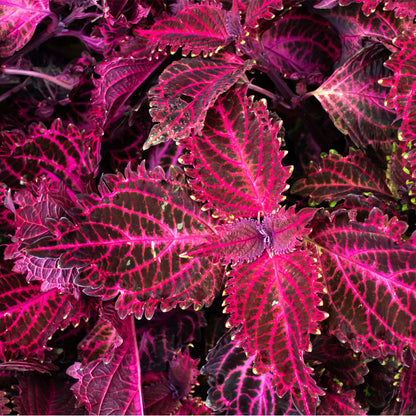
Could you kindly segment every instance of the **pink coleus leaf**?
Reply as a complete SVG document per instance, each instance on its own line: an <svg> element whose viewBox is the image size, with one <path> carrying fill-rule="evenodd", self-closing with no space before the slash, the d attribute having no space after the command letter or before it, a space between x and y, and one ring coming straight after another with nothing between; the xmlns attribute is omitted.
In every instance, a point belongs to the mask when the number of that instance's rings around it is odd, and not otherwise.
<svg viewBox="0 0 416 416"><path fill-rule="evenodd" d="M164 60L164 58L150 60L148 57L143 57L135 58L131 56L122 58L118 57L109 58L95 66L94 71L101 77L94 80L95 88L91 99L93 105L99 108L94 110L103 125L113 119L117 113L124 109L124 103L134 92L156 69Z"/></svg>
<svg viewBox="0 0 416 416"><path fill-rule="evenodd" d="M19 357L37 357L42 360L44 356L47 341L61 326L65 327L65 323L73 312L74 297L66 294L61 294L56 290L41 293L39 285L34 283L28 284L22 275L10 271L2 267L0 279L0 358L5 361Z"/></svg>
<svg viewBox="0 0 416 416"><path fill-rule="evenodd" d="M192 133L196 134L200 131L208 109L212 106L218 96L228 90L252 65L251 61L244 61L234 55L224 54L211 59L195 58L187 58L174 62L166 68L159 78L159 84L151 89L149 93L152 108L150 113L154 121L160 123L153 127L143 148L146 149L152 146L166 141L170 138L175 140L186 137Z"/></svg>
<svg viewBox="0 0 416 416"><path fill-rule="evenodd" d="M372 162L362 151L356 150L350 150L350 154L344 157L335 151L331 150L328 156L322 158L322 164L318 165L311 163L307 177L299 180L295 182L291 189L291 193L297 193L303 196L309 196L309 202L312 204L319 204L325 201L337 201L344 198L351 193L364 194L371 193L385 199L392 199L392 194L387 184L387 179L383 170Z"/></svg>
<svg viewBox="0 0 416 416"><path fill-rule="evenodd" d="M239 347L236 340L231 340L231 335L225 335L207 355L207 363L201 368L201 373L209 376L210 387L206 403L213 411L227 414L268 415L285 414L288 406L288 398L279 398L273 387L273 375L269 372L262 374L253 373L254 356L248 357L243 348Z"/></svg>
<svg viewBox="0 0 416 416"><path fill-rule="evenodd" d="M280 72L284 77L295 79L309 79L313 82L322 81L323 77L332 73L334 66L341 54L341 42L335 29L323 18L318 15L314 15L302 8L295 8L283 14L270 29L265 31L261 37L261 44L273 70Z"/></svg>
<svg viewBox="0 0 416 416"><path fill-rule="evenodd" d="M274 18L273 12L279 10L283 10L283 0L268 0L264 1L258 0L246 0L244 1L247 5L245 21L245 26L250 29L256 28L259 23L259 19L270 20Z"/></svg>
<svg viewBox="0 0 416 416"><path fill-rule="evenodd" d="M102 317L100 317L94 326L78 345L79 354L82 358L82 365L84 366L97 359L102 359L104 363L108 363L112 360L116 348L120 346L123 341L116 329L109 320Z"/></svg>
<svg viewBox="0 0 416 416"><path fill-rule="evenodd" d="M28 250L29 254L39 257L60 258L60 265L64 268L77 267L81 270L75 282L89 295L101 296L105 300L119 295L116 306L121 317L131 313L141 317L144 313L150 318L159 304L164 309L170 309L178 304L200 306L211 302L221 287L223 275L222 269L208 258L192 258L182 255L193 246L202 243L213 233L214 221L188 195L189 191L181 175L174 179L171 174L169 183L160 169L151 174L147 173L142 165L136 173L127 167L125 174L103 176L100 187L101 195L84 195L79 202L83 210L71 221L67 218L51 222L51 229L55 236L37 240Z"/></svg>
<svg viewBox="0 0 416 416"><path fill-rule="evenodd" d="M205 56L211 55L213 53L226 46L232 39L229 34L227 28L227 12L218 4L201 3L203 4L193 4L181 10L174 16L170 18L158 21L149 29L135 29L134 33L138 36L144 37L150 41L155 49L164 50L169 47L171 53L175 53L178 48L182 48L182 54L185 56L190 53L195 56L201 53Z"/></svg>
<svg viewBox="0 0 416 416"><path fill-rule="evenodd" d="M0 57L5 57L13 55L16 51L21 49L29 42L33 35L38 24L45 18L51 15L48 0L13 0L0 3Z"/></svg>
<svg viewBox="0 0 416 416"><path fill-rule="evenodd" d="M307 413L313 413L316 405L316 396L322 393L312 378L312 370L303 362L303 353L310 348L309 335L318 331L318 321L324 319L325 314L317 309L321 302L316 292L324 290L318 282L318 275L313 259L306 251L299 250L295 252L271 257L264 255L255 262L248 265L241 265L236 268L226 287L225 313L231 313L227 325L237 329L236 339L241 342L248 356L255 356L254 367L257 372L262 373L272 372L277 394L281 396L290 390L298 392L298 405Z"/></svg>
<svg viewBox="0 0 416 416"><path fill-rule="evenodd" d="M259 212L270 213L285 198L282 194L289 186L285 183L292 171L291 167L282 165L282 160L286 153L280 149L283 132L281 131L282 122L269 114L264 101L253 102L246 97L244 88L232 90L218 99L215 105L208 111L202 131L199 136L193 135L182 143L190 150L190 155L182 157L182 163L194 166L185 171L192 178L190 182L193 192L198 199L208 202L207 206L214 209L217 215L228 218L249 217L257 217Z"/></svg>
<svg viewBox="0 0 416 416"><path fill-rule="evenodd" d="M20 414L55 415L59 414L66 415L78 415L87 414L83 408L79 408L72 392L70 389L71 383L62 377L57 377L56 373L52 376L32 372L25 374L17 375L19 395L14 398L15 410Z"/></svg>
<svg viewBox="0 0 416 416"><path fill-rule="evenodd" d="M397 128L391 125L396 117L396 113L384 105L387 93L387 89L378 83L379 79L388 75L383 63L388 57L388 51L378 44L363 49L357 54L352 57L342 66L316 90L310 93L318 99L331 118L337 128L344 134L348 134L356 145L365 147L371 145L388 152L392 141L397 137Z"/></svg>
<svg viewBox="0 0 416 416"><path fill-rule="evenodd" d="M7 396L7 392L4 390L0 390L0 415L9 415L12 411L10 407L11 403Z"/></svg>
<svg viewBox="0 0 416 416"><path fill-rule="evenodd" d="M412 177L416 180L416 80L416 36L401 36L395 40L394 44L397 48L396 52L392 54L384 65L389 68L394 72L393 76L381 81L383 85L392 87L387 97L386 102L389 107L397 110L401 123L399 133L399 139L409 144L409 148L407 157L410 164L410 169Z"/></svg>
<svg viewBox="0 0 416 416"><path fill-rule="evenodd" d="M115 350L112 360L108 363L99 358L90 362L85 366L77 362L67 369L67 374L79 381L71 387L79 404L84 404L90 415L112 414L123 415L143 415L144 413L142 393L140 363L134 325L135 318L132 316L119 323L117 330L123 340L122 344Z"/></svg>
<svg viewBox="0 0 416 416"><path fill-rule="evenodd" d="M20 131L3 131L0 135L2 142L0 146L0 166L2 170L0 178L13 187L20 187L22 182L30 181L36 177L45 174L63 181L74 192L91 192L95 186L93 180L98 169L100 136L93 132L89 133L80 132L74 125L63 126L61 120L56 119L49 129L41 123L31 125L27 135Z"/></svg>
<svg viewBox="0 0 416 416"><path fill-rule="evenodd" d="M405 224L395 218L389 219L377 208L373 208L366 221L357 221L352 210L348 218L345 210L336 211L328 220L322 218L314 228L310 238L318 249L320 261L331 302L338 314L338 328L334 331L340 340L349 342L354 351L360 351L371 357L393 353L400 357L404 348L409 345L413 348L416 329L416 247L413 240L403 241L401 237L406 228Z"/></svg>

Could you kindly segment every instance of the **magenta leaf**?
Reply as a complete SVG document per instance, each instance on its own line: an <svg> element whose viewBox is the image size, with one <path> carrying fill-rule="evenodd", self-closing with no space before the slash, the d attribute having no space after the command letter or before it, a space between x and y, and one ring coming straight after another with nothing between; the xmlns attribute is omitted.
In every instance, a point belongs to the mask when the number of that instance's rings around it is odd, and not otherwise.
<svg viewBox="0 0 416 416"><path fill-rule="evenodd" d="M19 374L17 378L19 394L14 400L15 404L15 409L19 414L58 415L56 414L75 415L80 415L87 414L84 408L79 408L76 403L74 396L70 388L71 384L68 380L64 380L63 377L51 376L32 372L27 374Z"/></svg>
<svg viewBox="0 0 416 416"><path fill-rule="evenodd" d="M227 335L218 341L217 345L208 353L207 362L201 370L202 374L208 375L210 387L208 392L207 405L215 412L230 415L238 414L261 415L284 414L288 406L288 401L279 397L273 388L273 377L271 373L257 374L253 372L253 366L254 356L248 357L236 341L231 341L231 336Z"/></svg>
<svg viewBox="0 0 416 416"><path fill-rule="evenodd" d="M155 49L164 50L169 47L171 54L175 53L178 48L182 48L182 54L185 56L191 53L193 57L201 53L206 57L226 46L232 39L228 33L227 28L227 15L226 11L222 9L220 5L207 3L203 4L194 4L180 11L173 17L158 21L149 29L136 29L134 33L149 40Z"/></svg>
<svg viewBox="0 0 416 416"><path fill-rule="evenodd" d="M117 329L123 341L121 345L115 350L112 360L108 363L99 358L90 362L85 366L77 362L67 369L67 374L79 381L71 388L75 395L79 404L84 404L90 415L112 414L123 415L143 415L143 401L141 388L140 363L134 325L135 318L132 316L120 322Z"/></svg>
<svg viewBox="0 0 416 416"><path fill-rule="evenodd" d="M395 218L390 220L375 207L364 222L358 221L354 218L354 211L350 211L350 219L344 210L338 211L327 220L323 219L314 227L311 237L319 252L319 257L331 302L338 313L338 327L335 331L340 340L349 342L354 351L360 351L371 357L393 353L400 357L404 348L408 345L413 346L416 328L416 311L414 307L416 295L416 248L413 240L403 241L401 236L405 229L405 224Z"/></svg>
<svg viewBox="0 0 416 416"><path fill-rule="evenodd" d="M166 141L170 138L175 140L186 137L192 133L197 134L200 130L208 110L219 96L230 88L251 66L251 61L244 61L234 55L224 54L211 59L195 58L188 58L176 61L167 67L159 78L159 84L151 89L149 93L152 108L150 113L154 121L160 123L153 127L143 148L146 149L152 146Z"/></svg>
<svg viewBox="0 0 416 416"><path fill-rule="evenodd" d="M316 90L310 94L317 98L328 113L337 128L343 133L349 135L354 144L365 147L369 144L388 152L392 142L397 136L397 127L390 126L396 117L395 112L387 108L384 104L387 93L387 89L378 83L379 79L388 75L383 63L388 57L388 52L380 44L362 49L359 53L348 60L344 65L339 68Z"/></svg>
<svg viewBox="0 0 416 416"><path fill-rule="evenodd" d="M221 286L223 275L222 269L208 258L192 258L182 255L195 245L205 242L212 234L213 220L189 197L187 188L180 176L167 182L164 174L160 169L149 175L142 165L136 173L127 168L124 175L104 175L100 184L101 197L94 195L83 196L79 201L83 211L75 217L73 222L66 218L51 222L54 236L38 240L28 249L29 254L38 257L60 258L60 267L65 268L78 267L81 271L75 283L84 288L86 294L100 296L105 300L113 298L119 294L116 306L121 317L133 313L140 318L144 312L149 319L158 305L167 310L178 304L200 306L211 302Z"/></svg>
<svg viewBox="0 0 416 416"><path fill-rule="evenodd" d="M281 396L288 391L297 390L298 404L307 413L313 413L317 394L323 394L312 378L312 370L303 362L303 352L310 349L309 335L318 331L317 322L326 316L317 308L321 302L317 294L322 288L318 282L318 274L312 258L306 251L299 250L293 253L282 255L275 255L271 258L265 255L255 262L237 267L224 292L227 296L224 311L229 314L228 327L239 328L236 334L236 340L240 341L249 356L255 356L254 369L260 373L272 372L277 394Z"/></svg>
<svg viewBox="0 0 416 416"><path fill-rule="evenodd" d="M322 81L323 77L332 73L334 66L341 54L341 44L336 31L325 19L317 15L313 15L302 8L294 8L281 16L271 28L263 33L261 37L261 43L272 67L269 71L278 71L285 77L293 79L306 79L314 83Z"/></svg>
<svg viewBox="0 0 416 416"><path fill-rule="evenodd" d="M245 88L232 90L218 99L217 103L208 112L201 134L192 136L182 143L190 150L190 156L184 156L181 162L194 166L185 171L192 179L190 183L194 194L202 201L208 201L207 206L212 207L218 215L231 219L241 217L257 217L259 212L270 213L285 198L282 194L288 187L286 181L291 173L291 167L282 166L282 160L286 153L280 149L282 137L281 122L269 114L264 101L253 102L245 96Z"/></svg>
<svg viewBox="0 0 416 416"><path fill-rule="evenodd" d="M103 125L111 121L116 115L124 110L124 104L134 92L164 60L163 58L150 60L146 57L135 58L131 57L122 58L117 57L106 60L95 66L94 71L101 77L94 80L95 88L92 96L93 106L97 106L98 117L102 120Z"/></svg>
<svg viewBox="0 0 416 416"><path fill-rule="evenodd" d="M45 18L51 15L48 0L12 0L0 3L0 25L1 29L0 36L0 57L5 57L13 55L16 51L22 48L29 42L33 35L38 24Z"/></svg>
<svg viewBox="0 0 416 416"><path fill-rule="evenodd" d="M385 199L392 199L392 194L387 184L387 179L382 168L374 164L362 151L356 150L350 150L350 154L344 157L335 151L331 150L328 156L322 158L321 166L311 163L309 169L308 176L295 182L291 189L291 193L297 193L303 196L309 196L309 202L312 204L319 204L325 201L337 201L344 198L351 193L367 194L371 193Z"/></svg>
<svg viewBox="0 0 416 416"><path fill-rule="evenodd" d="M56 290L41 293L39 285L33 283L29 284L25 281L24 276L14 273L2 268L0 279L0 358L5 361L19 357L37 357L42 360L44 356L47 340L61 327L65 327L74 314L73 305L76 304L72 296L61 294Z"/></svg>
<svg viewBox="0 0 416 416"><path fill-rule="evenodd" d="M27 134L17 131L2 131L1 136L2 142L0 146L0 166L1 170L0 179L6 181L11 187L21 187L21 182L31 181L36 177L45 174L63 181L74 192L91 192L95 186L93 180L97 171L99 158L99 146L100 136L93 133L80 132L77 127L73 125L64 126L59 119L54 121L49 129L40 123L31 125Z"/></svg>
<svg viewBox="0 0 416 416"><path fill-rule="evenodd" d="M248 0L244 1L247 5L245 24L246 28L253 29L258 25L260 19L270 20L274 18L273 12L277 10L283 10L283 4L282 0L268 0L264 1L258 0Z"/></svg>
<svg viewBox="0 0 416 416"><path fill-rule="evenodd" d="M383 85L392 87L387 97L387 105L397 110L399 118L402 119L399 132L399 139L409 144L410 149L408 149L409 155L405 156L409 159L411 175L416 180L416 92L416 55L415 51L416 45L416 39L412 36L405 36L397 38L394 43L397 48L397 50L384 65L389 68L394 72L393 76L382 81Z"/></svg>

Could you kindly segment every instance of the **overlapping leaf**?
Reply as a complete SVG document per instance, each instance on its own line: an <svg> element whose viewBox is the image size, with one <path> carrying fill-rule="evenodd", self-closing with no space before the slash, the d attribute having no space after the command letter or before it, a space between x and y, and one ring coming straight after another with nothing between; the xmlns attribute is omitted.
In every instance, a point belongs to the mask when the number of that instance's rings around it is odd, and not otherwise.
<svg viewBox="0 0 416 416"><path fill-rule="evenodd" d="M310 349L309 335L318 331L317 322L326 316L317 308L320 303L317 293L323 289L317 281L318 275L313 260L307 252L300 250L284 255L275 255L271 258L265 255L250 265L239 265L228 282L225 294L227 295L225 312L230 314L228 325L235 328L240 328L236 334L236 339L242 343L249 357L255 355L254 367L257 372L262 373L272 372L277 393L280 397L288 391L297 391L297 402L304 412L313 414L316 403L316 395L322 393L311 376L312 371L303 360L303 351Z"/></svg>
<svg viewBox="0 0 416 416"><path fill-rule="evenodd" d="M213 208L222 217L257 217L259 212L270 213L284 198L282 194L287 188L286 181L291 173L291 167L281 165L285 152L280 149L282 132L281 127L282 123L269 114L263 101L253 102L245 96L245 89L236 89L219 98L214 107L209 110L200 136L194 135L182 143L190 150L190 156L182 158L183 163L194 166L186 171L191 178L191 187L198 199L208 201L208 206Z"/></svg>
<svg viewBox="0 0 416 416"><path fill-rule="evenodd" d="M38 357L42 360L44 356L47 341L61 326L65 327L76 312L73 307L74 299L71 295L61 294L56 290L45 292L40 292L40 285L34 283L28 284L23 275L11 272L1 267L0 283L0 357L3 361L19 357Z"/></svg>
<svg viewBox="0 0 416 416"><path fill-rule="evenodd" d="M232 341L230 335L225 335L209 353L207 357L207 362L201 370L203 374L209 375L210 388L208 392L207 405L215 412L220 412L227 415L240 414L261 415L284 414L288 406L287 398L279 398L273 387L273 377L270 372L263 374L254 374L253 369L254 356L248 357L245 353L243 348L239 347L237 341Z"/></svg>
<svg viewBox="0 0 416 416"><path fill-rule="evenodd" d="M94 179L98 166L100 137L93 132L88 134L79 131L75 125L69 125L65 128L59 119L54 121L49 129L42 124L34 124L29 127L29 131L27 135L19 131L1 131L0 160L0 178L11 187L21 187L21 182L30 181L43 174L56 178L65 183L74 192L91 192L94 188Z"/></svg>
<svg viewBox="0 0 416 416"><path fill-rule="evenodd" d="M269 0L265 1L257 0L251 0L247 1L246 0L247 6L245 24L246 27L251 29L256 28L262 18L263 19L268 20L273 19L274 15L273 12L277 10L283 10L283 4L282 0Z"/></svg>
<svg viewBox="0 0 416 416"><path fill-rule="evenodd" d="M55 237L47 237L32 244L29 254L39 257L60 258L60 266L64 268L79 267L80 273L75 282L88 294L110 299L119 294L116 306L121 317L133 312L137 316L151 317L157 305L169 309L179 304L200 306L210 303L221 287L222 270L208 258L191 258L182 255L193 246L202 243L212 234L214 222L188 195L188 191L180 178L166 182L166 176L159 170L149 175L142 165L136 173L126 168L125 177L121 174L104 176L99 187L103 196L87 195L80 200L83 210L72 222L66 218L50 223Z"/></svg>
<svg viewBox="0 0 416 416"><path fill-rule="evenodd" d="M134 326L134 317L132 316L119 323L117 330L124 342L115 350L112 360L108 363L99 358L83 366L79 361L68 368L67 374L79 381L71 387L79 404L84 404L90 415L113 414L125 415L134 414L143 415L143 405L141 381L140 363Z"/></svg>
<svg viewBox="0 0 416 416"><path fill-rule="evenodd" d="M337 33L325 19L317 15L313 15L301 8L296 8L282 15L271 28L262 34L261 43L265 53L274 70L280 72L283 76L294 79L302 78L314 82L323 79L324 75L329 75L332 71L341 54L341 44Z"/></svg>
<svg viewBox="0 0 416 416"><path fill-rule="evenodd" d="M0 57L5 57L10 56L18 50L22 48L29 42L33 35L38 24L45 18L51 14L48 0L13 0L0 3Z"/></svg>
<svg viewBox="0 0 416 416"><path fill-rule="evenodd" d="M416 249L413 240L403 241L401 236L405 229L404 223L394 218L390 220L378 209L374 208L365 222L355 220L352 210L350 219L342 209L332 216L330 221L321 220L315 227L311 237L320 252L320 261L331 302L338 314L339 326L336 333L339 338L350 343L354 351L361 351L368 356L376 357L391 352L400 357L405 346L410 345L413 349L416 332Z"/></svg>
<svg viewBox="0 0 416 416"><path fill-rule="evenodd" d="M112 120L116 114L124 109L123 105L126 101L134 92L164 60L163 58L150 60L146 57L138 57L140 58L128 57L122 58L118 57L114 57L96 65L94 71L101 77L94 80L95 88L92 98L93 105L98 106L99 110L97 113L103 124Z"/></svg>
<svg viewBox="0 0 416 416"><path fill-rule="evenodd" d="M335 125L343 133L348 135L357 146L366 146L370 145L388 152L392 142L397 136L397 128L391 125L396 117L396 113L384 105L387 93L387 89L378 83L379 79L390 74L383 65L388 56L388 52L381 45L374 45L363 49L356 55L351 58L341 67L316 90L312 93L321 103L330 116Z"/></svg>
<svg viewBox="0 0 416 416"><path fill-rule="evenodd" d="M384 65L394 72L394 76L382 81L383 85L392 86L387 97L387 105L397 110L399 116L402 120L399 132L399 138L410 145L408 158L410 163L412 177L416 179L416 80L416 38L411 36L404 36L395 40L394 44L397 46L398 50L389 59Z"/></svg>
<svg viewBox="0 0 416 416"><path fill-rule="evenodd" d="M296 181L292 187L291 192L310 197L309 202L312 204L319 204L326 200L331 201L337 201L343 198L350 193L364 194L368 193L372 193L384 199L392 199L392 194L387 185L384 171L376 165L361 151L350 151L349 155L345 157L342 156L335 151L331 151L327 157L322 158L322 165L311 164L307 178Z"/></svg>
<svg viewBox="0 0 416 416"><path fill-rule="evenodd" d="M171 53L175 53L178 48L182 48L182 54L185 56L191 53L196 56L201 53L205 56L209 55L227 45L232 38L229 36L227 28L227 13L217 4L204 3L191 5L181 10L173 17L156 22L150 29L135 29L135 34L149 40L155 49L163 50L169 47Z"/></svg>
<svg viewBox="0 0 416 416"><path fill-rule="evenodd" d="M160 123L153 127L143 148L146 149L153 145L165 142L170 138L175 140L186 137L192 133L196 134L201 130L207 111L217 98L221 94L228 90L251 66L251 61L244 61L233 55L223 54L212 59L194 58L186 58L175 62L168 66L159 78L159 84L150 90L149 94L152 108L150 113L154 121Z"/></svg>

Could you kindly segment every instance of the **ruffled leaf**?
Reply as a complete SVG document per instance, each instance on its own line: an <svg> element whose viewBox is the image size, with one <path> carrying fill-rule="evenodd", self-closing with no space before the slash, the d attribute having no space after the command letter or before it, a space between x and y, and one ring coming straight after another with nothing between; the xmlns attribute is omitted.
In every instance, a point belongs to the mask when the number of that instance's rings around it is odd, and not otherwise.
<svg viewBox="0 0 416 416"><path fill-rule="evenodd" d="M149 319L158 305L167 310L178 304L200 306L210 303L221 287L223 271L208 258L191 258L182 254L195 245L201 244L212 235L213 220L189 197L187 188L180 178L167 182L164 174L159 170L149 175L142 165L136 173L127 168L125 174L107 175L102 178L100 188L102 196L86 195L80 201L82 212L74 218L73 222L66 218L51 223L54 235L33 243L28 251L32 255L39 257L60 258L60 266L64 268L78 267L81 271L75 282L89 295L100 296L105 300L113 298L119 294L116 306L121 317L133 313L140 318L144 312Z"/></svg>
<svg viewBox="0 0 416 416"><path fill-rule="evenodd" d="M21 49L29 42L33 35L38 24L45 18L51 14L48 0L13 0L1 3L0 6L0 57L7 57L13 55L16 51Z"/></svg>
<svg viewBox="0 0 416 416"><path fill-rule="evenodd" d="M270 257L264 256L255 262L248 265L241 265L236 269L225 290L226 298L224 311L231 314L226 325L239 329L236 334L236 339L240 341L249 356L255 356L254 367L257 372L262 373L272 372L277 393L280 397L288 391L297 391L297 404L307 413L313 413L316 405L316 395L322 393L311 377L313 371L303 362L303 352L310 348L309 335L318 331L317 322L326 316L317 309L320 302L317 292L323 290L317 280L317 274L313 260L307 252L299 250L293 253Z"/></svg>
<svg viewBox="0 0 416 416"><path fill-rule="evenodd" d="M340 340L349 342L355 352L361 351L371 357L393 353L400 357L406 345L414 346L414 339L416 335L416 251L414 241L403 241L401 237L406 228L404 223L394 218L390 220L378 209L374 208L365 222L355 220L353 210L349 219L344 210L338 211L328 220L322 219L314 228L311 237L320 253L319 257L331 302L338 314L338 326L336 333Z"/></svg>
<svg viewBox="0 0 416 416"><path fill-rule="evenodd" d="M351 58L342 66L316 90L312 93L321 103L330 116L336 127L343 133L349 135L354 144L365 147L370 145L388 152L392 142L397 136L397 127L391 126L396 117L395 112L387 108L384 104L387 93L387 89L378 83L379 79L389 74L383 64L388 57L388 51L379 45L375 45L363 49L356 55Z"/></svg>
<svg viewBox="0 0 416 416"><path fill-rule="evenodd" d="M155 49L164 50L169 47L171 54L175 53L178 48L182 48L182 54L185 56L190 53L195 56L201 53L205 56L210 55L228 44L232 38L229 36L227 28L227 13L219 5L206 3L207 4L194 4L178 12L174 17L158 21L149 29L136 29L134 32L137 36L144 37L149 40Z"/></svg>
<svg viewBox="0 0 416 416"><path fill-rule="evenodd" d="M154 121L160 123L153 127L143 148L146 149L152 146L166 141L170 138L175 140L186 137L192 133L197 134L200 130L208 110L219 96L230 88L243 75L244 71L250 69L251 62L242 60L233 55L224 54L213 59L193 58L187 58L174 62L166 68L159 78L159 84L151 89L149 93L152 108L150 113Z"/></svg>
<svg viewBox="0 0 416 416"><path fill-rule="evenodd" d="M245 26L250 29L256 28L258 24L261 19L270 20L274 18L273 12L279 10L283 10L283 4L282 0L268 0L264 1L260 0L246 0L247 5L245 22Z"/></svg>
<svg viewBox="0 0 416 416"><path fill-rule="evenodd" d="M330 151L329 155L322 158L322 165L311 164L309 169L308 176L295 182L291 189L291 193L297 193L303 196L309 196L309 203L314 204L319 204L325 201L333 202L345 198L349 193L362 194L372 193L383 199L392 199L392 195L386 181L385 174L382 168L374 164L363 152L351 150L349 156L343 157L335 151Z"/></svg>
<svg viewBox="0 0 416 416"><path fill-rule="evenodd" d="M24 183L44 174L64 182L74 192L91 192L95 186L93 180L98 170L100 137L93 133L82 133L73 125L64 126L59 119L54 121L49 129L42 124L34 124L29 127L29 131L27 135L19 131L2 131L0 135L1 140L0 151L0 179L13 188L19 188Z"/></svg>
<svg viewBox="0 0 416 416"><path fill-rule="evenodd" d="M185 172L192 178L190 182L193 192L198 199L205 201L221 216L232 218L245 217L257 217L259 212L270 213L284 198L282 194L288 186L286 182L291 173L291 168L282 165L282 160L286 153L280 149L282 133L281 129L282 123L269 114L264 101L252 102L246 97L244 89L236 89L219 98L214 107L209 110L200 136L194 135L182 143L190 150L190 156L183 156L182 163L194 166Z"/></svg>

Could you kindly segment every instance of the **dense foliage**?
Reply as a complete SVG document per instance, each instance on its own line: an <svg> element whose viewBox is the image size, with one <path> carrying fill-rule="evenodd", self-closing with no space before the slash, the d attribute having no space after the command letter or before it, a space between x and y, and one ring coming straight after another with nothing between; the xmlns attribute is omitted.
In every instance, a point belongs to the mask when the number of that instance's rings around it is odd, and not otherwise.
<svg viewBox="0 0 416 416"><path fill-rule="evenodd" d="M414 1L376 0L101 0L0 0L0 270L0 414L416 414L416 7Z"/></svg>

